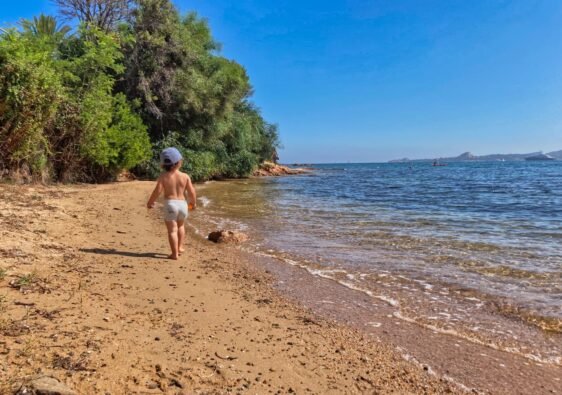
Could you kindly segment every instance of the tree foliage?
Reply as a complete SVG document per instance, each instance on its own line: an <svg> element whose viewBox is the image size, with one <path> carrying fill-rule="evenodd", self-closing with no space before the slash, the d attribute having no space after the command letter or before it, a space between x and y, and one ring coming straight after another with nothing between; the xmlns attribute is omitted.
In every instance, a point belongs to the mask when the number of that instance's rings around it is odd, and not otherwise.
<svg viewBox="0 0 562 395"><path fill-rule="evenodd" d="M133 4L133 0L51 0L58 7L60 15L68 19L76 19L80 22L84 23L88 25L95 26L104 31L109 31L115 27L118 23L126 20L131 12Z"/></svg>
<svg viewBox="0 0 562 395"><path fill-rule="evenodd" d="M279 144L277 127L264 121L258 109L249 102L252 89L246 70L236 62L219 55L220 46L213 38L207 22L193 13L181 17L169 0L139 0L128 31L131 36L125 47L127 94L130 99L141 98L141 115L148 127L153 142L166 141L172 134L175 143L185 149L188 160L187 170L192 172L195 179L204 179L216 177L240 177L249 175L261 161L272 159L275 149Z"/></svg>
<svg viewBox="0 0 562 395"><path fill-rule="evenodd" d="M49 146L48 139L44 132L52 123L55 118L58 106L62 100L63 92L61 78L54 67L50 53L46 51L43 45L37 45L30 36L25 36L14 30L8 30L0 38L0 163L3 168L11 169L20 167L24 163L41 176L46 163L49 152Z"/></svg>
<svg viewBox="0 0 562 395"><path fill-rule="evenodd" d="M37 36L42 36L57 39L63 39L72 29L68 26L57 23L56 18L42 14L40 14L39 17L35 17L31 20L24 19L19 22L25 32Z"/></svg>
<svg viewBox="0 0 562 395"><path fill-rule="evenodd" d="M169 0L110 1L106 0L57 0L62 14L84 21L71 36L67 27L59 25L55 18L43 15L20 23L21 30L9 29L0 34L0 169L15 170L24 168L34 176L45 179L98 181L111 178L124 169L132 169L140 175L155 176L159 170L156 160L160 149L173 144L184 153L186 169L195 180L226 177L243 177L249 175L261 161L272 159L279 144L277 127L266 122L250 100L252 89L246 70L236 62L220 55L220 46L213 38L207 22L193 13L182 16Z"/></svg>
<svg viewBox="0 0 562 395"><path fill-rule="evenodd" d="M52 177L67 181L79 179L92 181L109 178L120 170L131 167L147 159L150 154L150 144L147 131L140 117L134 113L124 96L113 92L115 76L123 72L119 42L116 36L104 33L95 28L83 28L73 37L66 40L61 46L46 45L42 37L12 30L0 36L0 143L0 162L3 168L14 169L25 167L34 175L44 179Z"/></svg>
<svg viewBox="0 0 562 395"><path fill-rule="evenodd" d="M130 28L131 39L125 47L127 72L126 77L126 90L129 97L141 99L144 118L154 131L159 127L164 128L168 120L173 102L173 92L177 74L183 68L186 57L183 50L180 34L180 18L178 12L168 0L142 0L133 14L133 22Z"/></svg>

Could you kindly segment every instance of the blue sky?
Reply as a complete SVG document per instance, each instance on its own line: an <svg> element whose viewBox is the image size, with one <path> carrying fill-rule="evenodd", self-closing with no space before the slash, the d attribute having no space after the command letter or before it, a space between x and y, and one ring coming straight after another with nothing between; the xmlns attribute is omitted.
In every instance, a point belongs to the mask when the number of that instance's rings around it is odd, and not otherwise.
<svg viewBox="0 0 562 395"><path fill-rule="evenodd" d="M411 158L448 156L470 151L476 154L562 150L562 2L551 0L340 0L308 1L280 0L273 2L261 0L175 0L182 11L195 10L209 21L215 36L223 45L223 54L238 61L248 69L255 91L254 100L268 120L279 124L284 147L280 158L285 162L347 162L383 161L403 157ZM48 0L21 0L1 6L0 22L7 23L42 12L53 12Z"/></svg>

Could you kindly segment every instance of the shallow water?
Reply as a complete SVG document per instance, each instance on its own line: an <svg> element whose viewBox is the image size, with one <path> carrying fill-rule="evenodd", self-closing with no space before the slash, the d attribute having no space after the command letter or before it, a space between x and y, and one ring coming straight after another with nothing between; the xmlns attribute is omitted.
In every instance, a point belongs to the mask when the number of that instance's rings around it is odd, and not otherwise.
<svg viewBox="0 0 562 395"><path fill-rule="evenodd" d="M533 360L556 364L562 364L562 189L562 163L492 162L452 163L445 167L433 167L428 163L404 164L344 164L322 165L311 175L236 181L224 183L209 183L199 188L203 209L196 214L194 224L202 233L218 227L239 229L250 234L252 242L245 247L258 253L275 256L289 264L301 266L314 275L329 278L394 307L395 317L492 347L523 355Z"/></svg>

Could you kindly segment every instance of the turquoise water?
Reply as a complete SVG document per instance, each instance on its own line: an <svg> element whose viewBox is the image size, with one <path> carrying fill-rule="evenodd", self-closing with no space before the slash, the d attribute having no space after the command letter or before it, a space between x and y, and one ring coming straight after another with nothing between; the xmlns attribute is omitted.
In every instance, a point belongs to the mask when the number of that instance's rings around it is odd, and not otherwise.
<svg viewBox="0 0 562 395"><path fill-rule="evenodd" d="M337 164L315 165L316 170L310 175L207 184L200 193L208 204L203 215L208 226L235 227L252 234L252 246L257 252L273 255L306 269L312 274L330 278L399 306L397 314L420 323L485 338L494 333L514 333L513 338L532 336L530 328L539 328L549 334L562 332L562 162L456 162L444 167L433 167L430 163L368 164ZM522 323L519 329L505 328L510 319ZM549 356L560 356L557 347ZM501 341L508 342L508 335L501 335Z"/></svg>

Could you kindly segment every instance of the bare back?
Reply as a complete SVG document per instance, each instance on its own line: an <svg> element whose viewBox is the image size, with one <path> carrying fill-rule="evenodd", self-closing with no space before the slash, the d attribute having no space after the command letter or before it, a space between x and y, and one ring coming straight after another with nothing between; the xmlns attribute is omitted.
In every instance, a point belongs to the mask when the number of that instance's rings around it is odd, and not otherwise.
<svg viewBox="0 0 562 395"><path fill-rule="evenodd" d="M177 170L162 173L159 180L162 184L164 197L169 200L185 200L185 192L187 188L189 181L188 175Z"/></svg>

